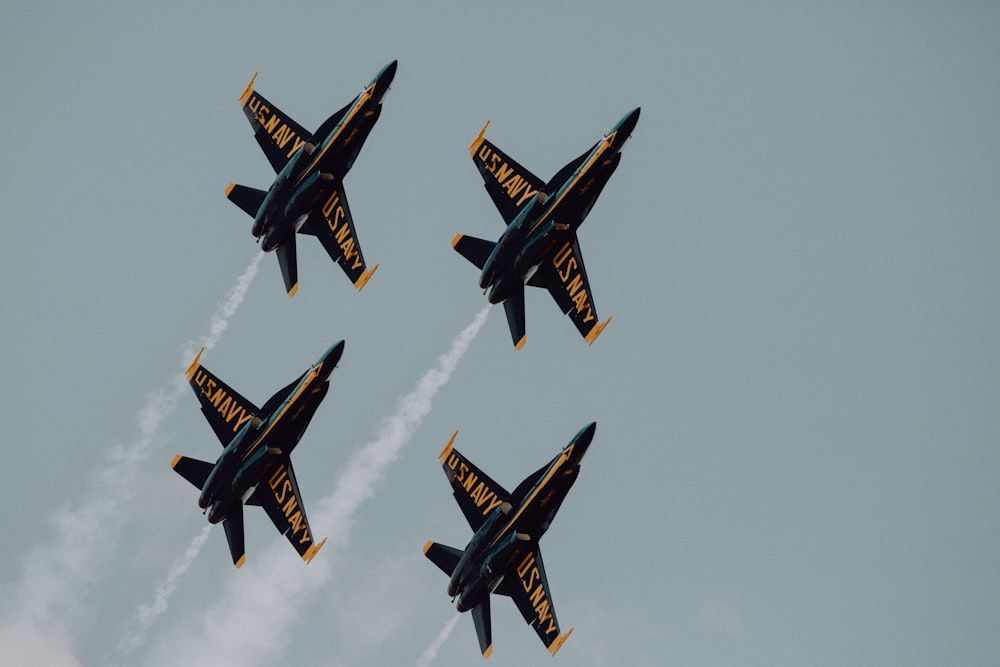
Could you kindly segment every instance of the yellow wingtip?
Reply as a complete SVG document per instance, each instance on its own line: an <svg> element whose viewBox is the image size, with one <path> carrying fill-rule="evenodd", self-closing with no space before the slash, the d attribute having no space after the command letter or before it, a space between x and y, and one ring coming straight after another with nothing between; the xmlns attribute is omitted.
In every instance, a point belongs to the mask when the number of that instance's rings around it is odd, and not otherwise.
<svg viewBox="0 0 1000 667"><path fill-rule="evenodd" d="M226 197L228 198L230 194L236 185L236 183L232 182L231 181L226 188L225 193Z"/></svg>
<svg viewBox="0 0 1000 667"><path fill-rule="evenodd" d="M181 455L175 455L172 460L171 463L171 468L175 468L177 464L182 457Z"/></svg>
<svg viewBox="0 0 1000 667"><path fill-rule="evenodd" d="M253 86L258 72L255 72L241 94L239 98L240 106L245 106L249 98L253 91Z"/></svg>
<svg viewBox="0 0 1000 667"><path fill-rule="evenodd" d="M428 540L423 547L423 553L426 554L428 550L429 550L434 543L433 540Z"/></svg>
<svg viewBox="0 0 1000 667"><path fill-rule="evenodd" d="M302 556L302 560L307 563L310 563L315 556L327 541L327 538L324 538L321 542L317 543L314 542L310 547Z"/></svg>
<svg viewBox="0 0 1000 667"><path fill-rule="evenodd" d="M526 342L526 334L519 339L515 345L515 349L517 350L521 350L524 346Z"/></svg>
<svg viewBox="0 0 1000 667"><path fill-rule="evenodd" d="M189 366L185 373L186 378L190 381L193 377L195 372L200 365L200 357L204 351L204 346L199 351L196 356L192 362Z"/></svg>
<svg viewBox="0 0 1000 667"><path fill-rule="evenodd" d="M458 434L458 430L456 430L451 437L447 444L442 451L439 456L439 460L443 466L448 456L452 452L453 444Z"/></svg>
<svg viewBox="0 0 1000 667"><path fill-rule="evenodd" d="M294 297L298 290L299 286L297 282L288 290L288 296L290 297Z"/></svg>
<svg viewBox="0 0 1000 667"><path fill-rule="evenodd" d="M490 644L487 648L482 654L484 659L487 659L491 656L493 648L492 644Z"/></svg>
<svg viewBox="0 0 1000 667"><path fill-rule="evenodd" d="M246 557L244 553L234 564L235 568L240 569L243 565L245 563Z"/></svg>
<svg viewBox="0 0 1000 667"><path fill-rule="evenodd" d="M470 156L475 157L475 154L484 139L484 134L486 130L490 123L490 120L487 120L469 147L469 152Z"/></svg>
<svg viewBox="0 0 1000 667"><path fill-rule="evenodd" d="M359 292L362 290L376 270L377 270L380 264L376 263L371 269L364 271L354 284L356 288Z"/></svg>
<svg viewBox="0 0 1000 667"><path fill-rule="evenodd" d="M585 341L590 345L594 343L607 325L609 324L612 318L609 316L605 321L592 327L591 329L585 337Z"/></svg>
<svg viewBox="0 0 1000 667"><path fill-rule="evenodd" d="M570 628L570 630L563 634L557 637L548 648L549 653L554 656L562 646L563 644L573 632L574 628Z"/></svg>

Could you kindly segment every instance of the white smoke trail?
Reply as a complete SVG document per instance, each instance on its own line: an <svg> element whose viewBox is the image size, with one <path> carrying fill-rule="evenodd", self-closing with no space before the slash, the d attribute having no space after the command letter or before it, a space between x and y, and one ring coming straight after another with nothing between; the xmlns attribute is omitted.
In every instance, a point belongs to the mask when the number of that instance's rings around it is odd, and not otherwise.
<svg viewBox="0 0 1000 667"><path fill-rule="evenodd" d="M165 418L172 413L187 384L183 374L176 374L164 389L149 394L138 415L139 433L130 443L112 446L89 484L84 498L56 511L49 521L53 528L50 544L35 547L29 555L18 588L7 598L1 627L29 627L63 645L71 644L70 628L82 613L80 598L95 579L95 569L113 553L115 540L127 518L125 511L138 475L139 465L145 458ZM256 274L260 260L259 252L211 317L205 345L206 351L218 343L230 319L244 299L250 283ZM193 353L182 362L188 364Z"/></svg>
<svg viewBox="0 0 1000 667"><path fill-rule="evenodd" d="M428 667L437 656L440 650L450 635L461 616L460 614L455 614L440 631L438 635L421 655L416 663L416 667Z"/></svg>
<svg viewBox="0 0 1000 667"><path fill-rule="evenodd" d="M284 540L274 544L257 558L248 560L241 577L234 579L219 603L204 612L195 627L184 632L184 642L170 641L158 648L163 652L152 656L151 664L182 664L243 665L270 664L290 636L289 627L319 589L329 581L336 551L346 546L354 515L365 500L372 495L375 483L429 414L435 395L447 382L484 323L490 310L486 306L456 338L448 351L438 359L437 365L422 376L414 390L401 398L394 413L382 422L376 438L356 451L339 477L332 493L320 501L311 513L319 534L330 534L330 541L323 552L307 567L297 562L288 562L294 556Z"/></svg>
<svg viewBox="0 0 1000 667"><path fill-rule="evenodd" d="M211 531L211 524L207 524L203 529L191 542L183 555L174 561L169 570L166 578L157 584L154 593L154 601L150 604L143 604L138 607L129 626L119 644L120 650L124 653L128 653L138 647L145 637L145 634L155 621L166 611L171 596L176 588L181 577L185 574L200 552Z"/></svg>

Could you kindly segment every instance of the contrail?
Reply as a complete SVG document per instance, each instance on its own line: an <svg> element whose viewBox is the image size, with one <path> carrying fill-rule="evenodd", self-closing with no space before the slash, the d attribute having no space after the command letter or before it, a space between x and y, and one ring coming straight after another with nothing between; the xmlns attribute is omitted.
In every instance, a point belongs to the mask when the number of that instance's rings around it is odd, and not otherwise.
<svg viewBox="0 0 1000 667"><path fill-rule="evenodd" d="M71 644L70 627L82 614L81 599L83 592L93 584L95 571L114 551L114 540L127 518L123 509L128 505L139 470L165 418L172 413L186 384L183 374L177 374L168 383L166 388L149 394L138 414L139 433L131 443L112 446L98 469L91 478L84 499L59 509L48 519L52 529L51 543L33 548L27 559L17 590L7 598L1 626L29 627L63 645ZM207 350L216 345L227 327L229 320L243 301L251 282L256 274L261 256L259 252L211 317L205 345ZM182 362L187 365L194 352Z"/></svg>
<svg viewBox="0 0 1000 667"><path fill-rule="evenodd" d="M330 580L335 552L346 546L354 515L365 500L370 497L386 466L395 459L431 410L434 397L447 382L486 320L489 310L488 306L478 313L473 320L456 338L448 351L438 359L438 364L423 375L414 389L399 400L395 412L381 423L376 438L356 451L339 477L332 493L317 503L313 521L318 533L331 536L325 550L308 567L294 561L284 540L274 544L258 557L247 561L241 577L232 579L228 590L219 603L210 608L185 631L183 642L171 641L157 649L162 651L148 662L155 664L230 664L249 665L269 663L290 637L289 627L319 589Z"/></svg>
<svg viewBox="0 0 1000 667"><path fill-rule="evenodd" d="M127 654L132 651L143 641L145 634L155 621L166 611L170 598L177 586L180 579L187 571L200 552L210 533L212 527L209 523L190 543L185 553L172 564L165 579L158 583L154 592L154 601L150 604L143 604L138 607L129 626L119 644L120 651Z"/></svg>
<svg viewBox="0 0 1000 667"><path fill-rule="evenodd" d="M416 667L428 667L437 656L440 650L456 625L461 615L456 613L447 623L434 640L421 655L416 663Z"/></svg>

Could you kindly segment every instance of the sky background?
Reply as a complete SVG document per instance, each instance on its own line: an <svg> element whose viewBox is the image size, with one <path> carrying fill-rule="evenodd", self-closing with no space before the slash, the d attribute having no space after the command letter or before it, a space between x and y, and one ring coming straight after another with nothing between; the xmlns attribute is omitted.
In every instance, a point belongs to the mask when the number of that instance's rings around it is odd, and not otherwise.
<svg viewBox="0 0 1000 667"><path fill-rule="evenodd" d="M157 7L133 3L8 3L0 12L1 209L6 251L0 266L0 365L3 369L4 481L0 488L0 655L17 665L297 664L307 667L480 664L471 618L454 619L443 575L420 552L427 538L462 548L471 535L436 459L455 428L457 448L508 489L557 453L585 423L599 424L579 479L541 545L560 625L576 631L552 659L509 601L494 599L494 665L983 665L1000 663L1000 122L1000 7L987 2L685 2L214 3L180 2ZM503 226L465 149L488 118L488 138L544 180L585 150L635 105L643 113L616 172L579 233L599 316L614 319L591 348L540 289L527 294L527 346L513 350L502 310L494 308L466 348L454 344L485 306L475 269L448 246L456 232L496 239ZM232 568L221 527L206 531L195 490L168 467L174 453L214 460L220 449L191 392L176 379L207 339L204 365L259 405L340 338L347 346L326 398L293 459L313 530L331 541L305 566L259 511L246 513L247 566ZM223 197L229 181L266 189L274 176L236 102L247 81L306 128L314 129L394 58L400 65L380 119L344 184L365 258L382 265L359 295L316 242L299 242L299 293L286 297L275 257L257 258L248 217Z"/></svg>

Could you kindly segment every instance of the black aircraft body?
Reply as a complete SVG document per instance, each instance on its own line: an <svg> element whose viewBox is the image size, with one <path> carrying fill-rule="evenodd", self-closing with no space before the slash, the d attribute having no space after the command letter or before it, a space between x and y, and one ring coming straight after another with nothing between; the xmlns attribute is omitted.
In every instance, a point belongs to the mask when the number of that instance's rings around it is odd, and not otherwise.
<svg viewBox="0 0 1000 667"><path fill-rule="evenodd" d="M227 197L253 218L252 233L266 253L276 249L286 290L291 297L297 292L296 232L316 236L334 261L338 263L358 290L362 289L376 268L366 269L342 183L381 113L381 102L395 75L398 62L394 61L381 70L355 99L327 119L315 133L310 133L253 89L255 73L239 99L244 112L255 132L255 136L277 175L269 190L265 191L231 183L226 190Z"/></svg>
<svg viewBox="0 0 1000 667"><path fill-rule="evenodd" d="M469 151L485 183L485 187L508 227L497 242L457 234L451 243L456 250L481 270L480 287L489 291L488 300L493 304L503 302L515 348L520 349L525 343L524 285L543 287L548 290L562 311L568 314L588 344L592 344L610 320L599 322L577 237L577 231L620 161L620 152L638 121L640 108L630 112L606 135L585 153L561 168L546 184L483 137L487 122L469 147Z"/></svg>
<svg viewBox="0 0 1000 667"><path fill-rule="evenodd" d="M490 592L511 597L527 623L533 627L551 654L555 654L573 630L561 635L539 547L539 541L548 529L565 496L577 478L581 461L594 435L597 423L591 423L582 429L560 453L543 467L523 480L512 493L506 491L453 448L454 434L439 458L452 486L453 493L474 534L464 550L429 541L424 546L424 554L450 577L447 592L456 603L459 613L471 610L482 654L487 659L492 652Z"/></svg>
<svg viewBox="0 0 1000 667"><path fill-rule="evenodd" d="M276 393L259 409L200 364L201 351L187 370L187 378L199 401L203 413L224 447L223 452L214 464L178 455L172 461L172 468L201 491L198 503L213 525L222 520L233 562L238 569L245 561L243 518L243 504L262 506L280 533L286 537L304 561L309 563L325 542L316 542L308 522L290 457L329 388L329 379L343 352L344 342L340 341L329 349L300 377Z"/></svg>

